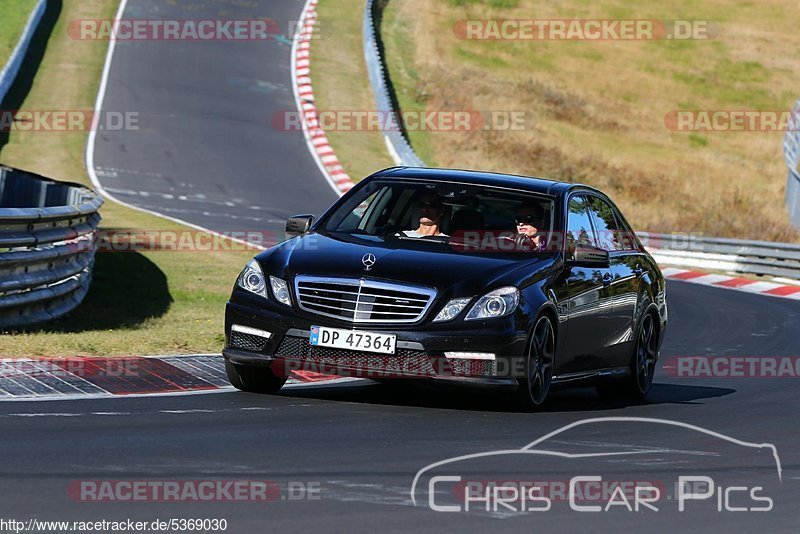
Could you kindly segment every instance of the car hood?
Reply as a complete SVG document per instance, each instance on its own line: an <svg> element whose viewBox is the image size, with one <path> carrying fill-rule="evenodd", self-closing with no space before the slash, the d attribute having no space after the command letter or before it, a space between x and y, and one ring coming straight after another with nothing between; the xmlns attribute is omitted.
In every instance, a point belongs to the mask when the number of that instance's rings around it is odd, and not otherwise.
<svg viewBox="0 0 800 534"><path fill-rule="evenodd" d="M292 281L296 275L320 275L336 277L359 278L409 283L435 288L440 294L467 295L483 294L497 284L516 285L542 271L554 261L551 257L540 254L486 252L479 254L465 251L444 243L428 243L421 241L386 239L370 236L312 233L285 242L257 256L266 272ZM364 255L372 255L375 261L368 270L364 263Z"/></svg>

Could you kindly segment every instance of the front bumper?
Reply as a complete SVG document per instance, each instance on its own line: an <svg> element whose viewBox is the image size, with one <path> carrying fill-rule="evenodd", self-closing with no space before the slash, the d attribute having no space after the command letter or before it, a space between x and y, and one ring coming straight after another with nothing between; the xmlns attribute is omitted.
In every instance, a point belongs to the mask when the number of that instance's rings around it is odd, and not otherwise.
<svg viewBox="0 0 800 534"><path fill-rule="evenodd" d="M366 325L349 323L311 314L266 300L255 301L246 297L227 302L225 322L226 345L222 354L233 363L253 365L270 365L275 372L287 376L293 371L307 371L324 374L373 378L450 378L479 381L494 380L502 382L524 375L524 357L528 328L518 326L519 318L512 316L498 319L465 323L459 320L437 325ZM312 346L308 343L311 325L345 328L395 334L397 338L396 353L389 355ZM495 359L447 358L444 352L489 353L495 355ZM269 338L247 335L232 330L232 325L269 332Z"/></svg>

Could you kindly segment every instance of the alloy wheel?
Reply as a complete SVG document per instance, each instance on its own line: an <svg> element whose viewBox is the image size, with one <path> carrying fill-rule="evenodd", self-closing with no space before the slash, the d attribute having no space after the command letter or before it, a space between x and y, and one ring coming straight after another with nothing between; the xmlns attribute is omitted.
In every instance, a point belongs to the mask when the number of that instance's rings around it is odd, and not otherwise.
<svg viewBox="0 0 800 534"><path fill-rule="evenodd" d="M528 359L528 372L527 383L530 400L535 407L543 403L549 391L552 380L553 365L555 350L555 337L552 323L548 316L543 316L538 319L534 328Z"/></svg>
<svg viewBox="0 0 800 534"><path fill-rule="evenodd" d="M641 394L646 394L649 390L652 384L656 364L657 350L656 346L657 340L655 333L655 327L652 315L648 314L644 317L639 333L636 349L635 372L638 391Z"/></svg>

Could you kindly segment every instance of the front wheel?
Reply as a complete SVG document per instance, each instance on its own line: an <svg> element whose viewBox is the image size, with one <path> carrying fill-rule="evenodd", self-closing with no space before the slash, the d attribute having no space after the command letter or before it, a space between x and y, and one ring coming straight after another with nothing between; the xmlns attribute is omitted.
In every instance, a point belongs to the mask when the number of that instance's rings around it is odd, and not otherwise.
<svg viewBox="0 0 800 534"><path fill-rule="evenodd" d="M225 367L227 376L229 381L237 389L248 392L272 394L280 390L288 378L278 376L273 372L271 366L256 366L252 365L236 364L225 358Z"/></svg>
<svg viewBox="0 0 800 534"><path fill-rule="evenodd" d="M525 377L519 380L519 386L517 394L520 407L527 411L534 411L542 406L549 392L552 380L555 351L555 332L551 319L545 315L541 315L536 322L528 346L525 369Z"/></svg>

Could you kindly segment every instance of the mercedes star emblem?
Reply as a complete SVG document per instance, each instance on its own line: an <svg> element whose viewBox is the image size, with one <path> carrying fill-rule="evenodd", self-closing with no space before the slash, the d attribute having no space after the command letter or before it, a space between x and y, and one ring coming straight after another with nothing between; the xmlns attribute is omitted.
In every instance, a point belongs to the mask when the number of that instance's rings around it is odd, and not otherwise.
<svg viewBox="0 0 800 534"><path fill-rule="evenodd" d="M371 269L376 262L376 257L371 253L366 253L362 258L362 262L365 267L366 272L367 271L371 270Z"/></svg>

